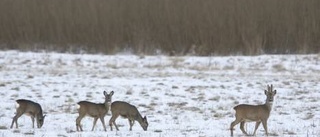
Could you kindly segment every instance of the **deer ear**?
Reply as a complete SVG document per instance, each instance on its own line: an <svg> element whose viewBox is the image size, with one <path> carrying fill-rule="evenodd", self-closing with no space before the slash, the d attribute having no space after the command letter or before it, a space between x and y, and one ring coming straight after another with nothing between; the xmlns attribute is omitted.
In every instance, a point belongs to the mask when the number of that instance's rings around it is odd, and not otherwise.
<svg viewBox="0 0 320 137"><path fill-rule="evenodd" d="M107 95L107 92L105 91L102 93L105 95Z"/></svg>
<svg viewBox="0 0 320 137"><path fill-rule="evenodd" d="M144 116L144 119L147 120L147 118L148 117Z"/></svg>
<svg viewBox="0 0 320 137"><path fill-rule="evenodd" d="M266 96L268 91L266 90L265 90L265 94Z"/></svg>
<svg viewBox="0 0 320 137"><path fill-rule="evenodd" d="M114 93L114 91L112 91L111 90L110 95L113 95Z"/></svg>
<svg viewBox="0 0 320 137"><path fill-rule="evenodd" d="M278 91L274 90L274 94L276 94L276 92Z"/></svg>

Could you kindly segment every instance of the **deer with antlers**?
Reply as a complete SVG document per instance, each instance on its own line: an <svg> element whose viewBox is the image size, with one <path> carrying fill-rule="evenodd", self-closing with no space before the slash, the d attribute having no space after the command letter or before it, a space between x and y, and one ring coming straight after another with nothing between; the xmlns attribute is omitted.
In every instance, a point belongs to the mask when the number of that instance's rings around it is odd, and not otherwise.
<svg viewBox="0 0 320 137"><path fill-rule="evenodd" d="M256 105L242 104L235 106L234 109L236 112L235 117L236 117L235 121L232 122L230 126L231 134L232 137L233 135L233 127L239 123L240 123L240 128L243 133L243 134L248 135L246 131L244 129L245 122L256 122L255 129L253 135L255 135L257 129L262 122L266 135L268 135L268 132L267 121L270 115L271 110L274 97L276 93L276 90L273 90L273 85L269 86L268 84L267 86L268 90L265 90L266 99L265 104L260 105Z"/></svg>

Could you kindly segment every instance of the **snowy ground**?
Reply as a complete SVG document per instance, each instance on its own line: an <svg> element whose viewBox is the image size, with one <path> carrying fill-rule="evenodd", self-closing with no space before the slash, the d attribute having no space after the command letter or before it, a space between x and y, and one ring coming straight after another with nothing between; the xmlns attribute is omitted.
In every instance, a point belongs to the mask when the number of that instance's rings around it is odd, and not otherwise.
<svg viewBox="0 0 320 137"><path fill-rule="evenodd" d="M277 92L268 124L270 134L274 136L320 136L320 55L273 55L251 56L207 57L190 57L145 56L123 55L108 56L102 55L79 55L48 53L29 53L13 51L0 51L0 102L1 106L0 119L0 136L74 136L78 137L93 136L115 136L124 137L128 136L151 137L189 137L230 136L229 126L234 119L234 106L241 103L258 104L264 103L265 97L263 92L267 88L267 84L273 84ZM121 131L110 131L109 124L106 133L98 120L95 131L91 132L92 118L87 117L82 120L84 132L76 132L75 120L78 115L76 105L78 101L86 100L99 103L104 101L103 90L114 91L113 101L119 100L128 102L136 106L142 115L147 115L149 123L148 131L143 131L137 121L133 127L133 131L129 131L128 120L121 118L116 119ZM15 113L15 100L21 98L30 99L40 103L47 115L44 125L41 129L32 129L30 117L22 116L19 120L19 129L10 129L11 120ZM253 133L254 123L247 123L246 128L249 133ZM264 131L262 125L258 129L257 136L264 136ZM234 136L243 136L237 124ZM110 113L104 118L108 124Z"/></svg>

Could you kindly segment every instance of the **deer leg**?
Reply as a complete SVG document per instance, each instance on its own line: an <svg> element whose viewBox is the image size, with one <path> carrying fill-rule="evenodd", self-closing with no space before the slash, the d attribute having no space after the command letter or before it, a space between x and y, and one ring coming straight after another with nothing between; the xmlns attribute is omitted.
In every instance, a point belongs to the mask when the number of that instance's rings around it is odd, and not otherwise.
<svg viewBox="0 0 320 137"><path fill-rule="evenodd" d="M236 119L236 120L232 122L230 126L231 136L233 136L233 127L242 121L240 119Z"/></svg>
<svg viewBox="0 0 320 137"><path fill-rule="evenodd" d="M32 124L32 128L34 128L34 123L35 119L34 116L31 116Z"/></svg>
<svg viewBox="0 0 320 137"><path fill-rule="evenodd" d="M98 119L98 117L94 117L93 125L92 130L93 131L95 126Z"/></svg>
<svg viewBox="0 0 320 137"><path fill-rule="evenodd" d="M40 124L38 116L36 118L37 128L40 128Z"/></svg>
<svg viewBox="0 0 320 137"><path fill-rule="evenodd" d="M23 114L24 113L17 112L15 116L13 118L12 123L10 128L13 128L14 123L16 123L16 128L18 128L18 121L17 123L18 118L22 116Z"/></svg>
<svg viewBox="0 0 320 137"><path fill-rule="evenodd" d="M105 121L104 120L104 116L102 116L101 115L100 120L102 123L104 130L106 131Z"/></svg>
<svg viewBox="0 0 320 137"><path fill-rule="evenodd" d="M16 120L17 122L17 118L15 116L12 121L12 123L10 127L12 129L15 122L17 127L15 128L18 128L17 124Z"/></svg>
<svg viewBox="0 0 320 137"><path fill-rule="evenodd" d="M256 129L257 130L261 122L259 120L257 123L256 121L255 129L253 135L257 134L256 133Z"/></svg>
<svg viewBox="0 0 320 137"><path fill-rule="evenodd" d="M132 128L133 124L132 119L131 121L128 117L129 124L130 126L129 130L132 131Z"/></svg>
<svg viewBox="0 0 320 137"><path fill-rule="evenodd" d="M117 131L119 131L118 127L115 122L115 121L118 116L114 119L113 123Z"/></svg>
<svg viewBox="0 0 320 137"><path fill-rule="evenodd" d="M43 125L43 121L41 122L40 120L40 116L38 115L36 115L36 118L37 128L41 128L41 126ZM41 119L43 120L45 119ZM40 124L42 123L42 125Z"/></svg>
<svg viewBox="0 0 320 137"><path fill-rule="evenodd" d="M117 131L119 131L118 127L115 122L114 120L113 123Z"/></svg>
<svg viewBox="0 0 320 137"><path fill-rule="evenodd" d="M243 133L243 134L248 135L246 131L244 129L245 122L243 120L240 124L240 128Z"/></svg>
<svg viewBox="0 0 320 137"><path fill-rule="evenodd" d="M112 131L113 130L112 127L112 116L109 121L110 130Z"/></svg>
<svg viewBox="0 0 320 137"><path fill-rule="evenodd" d="M79 114L79 115L76 120L76 127L78 132L80 128L80 131L83 131L81 124L81 122L82 118L86 115L82 114Z"/></svg>
<svg viewBox="0 0 320 137"><path fill-rule="evenodd" d="M268 136L268 131L267 124L267 120L263 120L262 123L265 130L266 135Z"/></svg>
<svg viewBox="0 0 320 137"><path fill-rule="evenodd" d="M115 122L115 121L118 117L120 115L112 115L112 116L109 121L109 125L112 132L113 128L112 130L112 126L113 124L116 128L116 130L119 130Z"/></svg>
<svg viewBox="0 0 320 137"><path fill-rule="evenodd" d="M110 130L113 131L112 125L113 123L114 117L113 114L109 121Z"/></svg>

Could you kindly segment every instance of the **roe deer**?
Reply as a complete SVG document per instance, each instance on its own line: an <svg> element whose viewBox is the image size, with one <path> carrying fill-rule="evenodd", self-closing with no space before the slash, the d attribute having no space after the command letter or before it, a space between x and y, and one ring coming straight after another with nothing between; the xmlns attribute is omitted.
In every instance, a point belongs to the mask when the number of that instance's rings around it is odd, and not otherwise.
<svg viewBox="0 0 320 137"><path fill-rule="evenodd" d="M126 102L118 101L116 101L111 104L111 110L112 116L110 119L109 124L112 132L112 125L113 123L116 128L116 130L119 130L117 125L116 125L115 121L118 117L119 115L127 119L128 119L130 127L130 131L132 130L132 126L134 125L135 120L139 122L139 123L145 132L146 131L148 127L148 124L146 116L142 117L140 113L139 112L136 107Z"/></svg>
<svg viewBox="0 0 320 137"><path fill-rule="evenodd" d="M76 123L77 131L83 131L81 124L81 120L87 115L94 118L92 129L92 132L99 117L101 121L104 129L106 132L106 128L104 120L105 115L107 114L109 110L109 106L111 102L112 95L115 93L112 91L108 94L105 90L103 93L105 97L105 102L103 103L95 103L86 101L82 101L78 102L79 107L78 111L79 115L76 120Z"/></svg>
<svg viewBox="0 0 320 137"><path fill-rule="evenodd" d="M265 90L266 100L265 104L259 105L255 105L241 104L234 107L234 108L236 112L235 117L236 115L236 120L231 123L230 128L231 132L231 136L233 136L233 127L239 123L240 123L240 128L243 133L243 134L248 135L246 131L244 129L245 122L251 122L249 121L256 122L255 129L253 135L255 135L256 131L260 124L262 122L266 135L268 135L267 122L267 121L269 117L272 106L273 98L274 100L274 95L276 94L276 90L273 90L273 86L271 85L270 87L268 84L268 90Z"/></svg>
<svg viewBox="0 0 320 137"><path fill-rule="evenodd" d="M17 129L18 127L18 118L25 114L31 117L32 122L32 126L34 129L34 121L36 117L37 127L37 128L41 128L44 122L45 115L43 115L43 112L41 107L40 104L37 103L32 101L23 99L18 99L20 100L16 100L17 104L16 114L13 118L11 126L12 129L15 122L16 126Z"/></svg>

